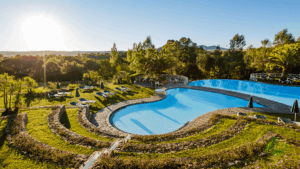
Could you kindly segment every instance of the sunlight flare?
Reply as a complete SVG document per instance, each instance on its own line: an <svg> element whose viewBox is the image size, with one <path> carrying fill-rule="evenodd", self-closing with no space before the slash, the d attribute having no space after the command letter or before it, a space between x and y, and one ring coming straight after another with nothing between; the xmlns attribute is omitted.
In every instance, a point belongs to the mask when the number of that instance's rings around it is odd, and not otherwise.
<svg viewBox="0 0 300 169"><path fill-rule="evenodd" d="M24 40L25 40L29 48L29 50L67 50L67 48L65 44L63 31L62 31L61 27L50 18L49 17L37 16L33 16L35 17L28 18L22 23L21 32L22 30Z"/></svg>

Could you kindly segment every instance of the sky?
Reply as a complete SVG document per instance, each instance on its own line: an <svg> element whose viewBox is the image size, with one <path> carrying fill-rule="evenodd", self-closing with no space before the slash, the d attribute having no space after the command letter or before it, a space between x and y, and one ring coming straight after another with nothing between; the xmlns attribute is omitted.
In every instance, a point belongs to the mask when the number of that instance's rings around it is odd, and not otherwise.
<svg viewBox="0 0 300 169"><path fill-rule="evenodd" d="M152 42L157 48L163 46L170 39L178 40L182 37L189 38L198 45L207 45L205 46L217 45L228 48L230 39L232 39L235 34L244 35L246 40L246 47L252 44L256 48L261 46L261 40L268 38L273 42L276 33L286 28L297 39L300 35L300 0L254 0L250 1L238 0L216 0L212 1L202 0L163 0L159 1L155 0L148 1L144 0L137 1L129 0L88 0L84 1L74 0L53 0L49 1L43 0L0 0L0 51L35 51L46 50L69 51L109 51L115 42L119 51L131 49L134 43L143 42L147 36L151 36Z"/></svg>

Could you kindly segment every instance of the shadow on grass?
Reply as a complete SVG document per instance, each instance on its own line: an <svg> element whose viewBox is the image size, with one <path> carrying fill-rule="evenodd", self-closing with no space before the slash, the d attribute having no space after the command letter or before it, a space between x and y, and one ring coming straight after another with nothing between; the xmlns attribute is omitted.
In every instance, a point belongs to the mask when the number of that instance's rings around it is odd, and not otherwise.
<svg viewBox="0 0 300 169"><path fill-rule="evenodd" d="M71 126L69 120L67 113L66 111L65 114L64 112L60 120L60 121L66 128L70 129Z"/></svg>
<svg viewBox="0 0 300 169"><path fill-rule="evenodd" d="M0 150L4 144L6 138L6 134L5 129L7 127L8 123L8 121L5 127L3 127L3 128L0 132ZM0 119L0 125L1 125L4 119ZM14 118L17 116L12 116L9 118Z"/></svg>
<svg viewBox="0 0 300 169"><path fill-rule="evenodd" d="M30 107L30 105L33 101L38 100L40 100L44 97L39 96L35 96L32 94L28 93L24 95L25 99L25 102L27 106L25 107Z"/></svg>
<svg viewBox="0 0 300 169"><path fill-rule="evenodd" d="M79 92L84 93L94 93L92 92L97 91L99 90L95 88L90 90L86 90L82 91L82 90Z"/></svg>

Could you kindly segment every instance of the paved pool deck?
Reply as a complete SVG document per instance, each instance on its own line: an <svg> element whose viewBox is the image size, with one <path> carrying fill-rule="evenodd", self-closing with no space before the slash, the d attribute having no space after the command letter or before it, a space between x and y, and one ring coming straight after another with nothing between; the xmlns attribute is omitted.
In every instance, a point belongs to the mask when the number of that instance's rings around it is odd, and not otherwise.
<svg viewBox="0 0 300 169"><path fill-rule="evenodd" d="M111 119L118 110L130 105L151 102L155 102L163 99L167 97L165 90L176 88L184 88L198 90L213 92L227 95L232 96L246 100L249 100L250 95L236 92L219 89L213 88L204 87L196 86L191 86L180 83L172 84L174 83L168 83L163 86L155 87L164 90L160 92L156 92L154 96L146 98L137 99L120 102L106 107L102 109L98 112L92 117L91 122L96 126L103 132L112 135L120 137L125 137L128 133L121 130L115 127L112 122ZM221 109L206 113L197 117L186 125L178 130L174 131L174 133L183 131L205 123L209 120L214 113L220 114L231 115L238 113L236 112L241 112L246 113L251 111L245 107L237 107L231 108ZM258 112L281 113L291 113L290 110L291 106L286 105L278 102L266 99L259 97L253 96L253 101L264 106L259 108L253 108L253 112ZM151 86L146 83L140 83L135 85L146 87Z"/></svg>

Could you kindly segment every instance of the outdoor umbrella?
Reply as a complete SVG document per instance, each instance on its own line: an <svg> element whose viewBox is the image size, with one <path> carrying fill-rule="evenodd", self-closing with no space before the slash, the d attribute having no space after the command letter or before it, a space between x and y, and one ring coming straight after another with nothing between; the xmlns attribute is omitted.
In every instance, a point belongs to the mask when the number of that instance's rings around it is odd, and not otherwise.
<svg viewBox="0 0 300 169"><path fill-rule="evenodd" d="M80 97L80 96L78 89L80 88L76 88L76 97Z"/></svg>
<svg viewBox="0 0 300 169"><path fill-rule="evenodd" d="M104 89L104 86L102 81L101 84L101 89Z"/></svg>
<svg viewBox="0 0 300 169"><path fill-rule="evenodd" d="M253 100L252 96L251 96L247 107L250 108L250 116L252 111L253 105Z"/></svg>
<svg viewBox="0 0 300 169"><path fill-rule="evenodd" d="M291 109L291 112L295 114L294 122L295 121L296 123L296 113L299 113L299 109L297 100L296 99Z"/></svg>
<svg viewBox="0 0 300 169"><path fill-rule="evenodd" d="M58 82L57 83L57 89L60 89L60 86Z"/></svg>

